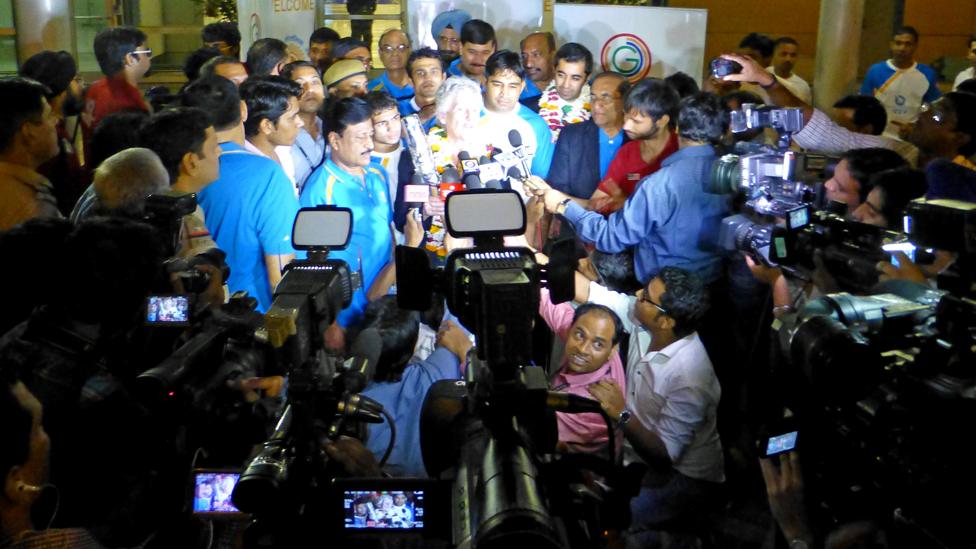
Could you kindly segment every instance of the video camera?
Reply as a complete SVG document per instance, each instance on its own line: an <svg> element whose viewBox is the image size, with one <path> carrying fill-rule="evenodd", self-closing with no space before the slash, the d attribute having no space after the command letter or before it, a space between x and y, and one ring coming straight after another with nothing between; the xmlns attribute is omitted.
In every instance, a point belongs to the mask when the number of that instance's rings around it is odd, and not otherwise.
<svg viewBox="0 0 976 549"><path fill-rule="evenodd" d="M839 521L871 519L894 522L907 537L904 546L970 547L976 540L967 525L976 508L969 500L948 497L953 493L967 493L976 487L972 464L976 454L976 444L958 429L976 419L976 346L976 301L909 282L891 281L880 284L873 295L831 294L808 303L799 312L780 317L773 325L781 356L777 370L783 405L794 411L804 434L804 469L814 473L812 496Z"/></svg>
<svg viewBox="0 0 976 549"><path fill-rule="evenodd" d="M540 458L552 453L556 440L552 410L601 413L598 404L587 399L548 391L548 380L542 368L532 365L531 327L538 310L540 284L547 284L554 303L572 299L575 257L571 240L555 244L547 266L538 266L530 249L504 247L504 236L524 233L525 210L516 191L485 189L452 193L446 201L447 228L455 237L474 237L475 248L454 250L442 268L432 269L424 251L400 246L396 249L398 301L402 307L427 311L436 295L445 297L449 309L475 336L476 346L470 357L465 381L439 381L427 393L421 417L421 449L427 473L450 484L452 523L450 540L453 546L487 548L510 544L543 547L588 546L595 531L580 525L587 520L568 508L586 498L570 491L571 478L550 472L553 464Z"/></svg>

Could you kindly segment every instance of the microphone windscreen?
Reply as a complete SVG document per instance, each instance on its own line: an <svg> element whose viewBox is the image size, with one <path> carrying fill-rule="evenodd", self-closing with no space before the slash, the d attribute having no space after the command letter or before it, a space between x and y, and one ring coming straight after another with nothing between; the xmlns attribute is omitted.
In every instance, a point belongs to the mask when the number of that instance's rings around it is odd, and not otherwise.
<svg viewBox="0 0 976 549"><path fill-rule="evenodd" d="M479 162L480 165L485 165L491 162L491 161L488 157L484 155L480 157Z"/></svg>
<svg viewBox="0 0 976 549"><path fill-rule="evenodd" d="M456 169L452 167L447 167L441 175L441 183L455 183L460 181L460 176Z"/></svg>
<svg viewBox="0 0 976 549"><path fill-rule="evenodd" d="M383 348L383 340L378 331L374 328L368 328L359 333L351 348L351 356L365 359L365 369L363 373L367 383L372 380Z"/></svg>
<svg viewBox="0 0 976 549"><path fill-rule="evenodd" d="M466 151L459 151L458 156L459 160L470 160L471 158L470 154Z"/></svg>
<svg viewBox="0 0 976 549"><path fill-rule="evenodd" d="M520 169L516 166L513 166L508 169L507 174L509 178L518 180L522 179L523 175Z"/></svg>
<svg viewBox="0 0 976 549"><path fill-rule="evenodd" d="M520 133L515 129L511 129L508 134L508 138L510 143L513 148L517 148L522 146L522 139Z"/></svg>

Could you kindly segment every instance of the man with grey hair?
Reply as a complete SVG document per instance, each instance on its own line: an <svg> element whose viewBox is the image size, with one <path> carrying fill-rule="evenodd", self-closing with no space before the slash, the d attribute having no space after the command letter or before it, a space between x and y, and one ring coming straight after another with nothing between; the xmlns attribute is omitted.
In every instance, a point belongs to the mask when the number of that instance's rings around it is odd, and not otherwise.
<svg viewBox="0 0 976 549"><path fill-rule="evenodd" d="M168 173L156 153L146 148L129 148L115 154L107 159L94 171L93 184L96 196L96 206L92 213L129 215L136 216L143 213L147 196L168 190L170 182Z"/></svg>
<svg viewBox="0 0 976 549"><path fill-rule="evenodd" d="M380 58L386 70L368 83L368 90L373 91L385 91L398 101L403 100L408 100L414 96L414 89L409 75L407 71L407 62L412 52L412 43L408 34L402 30L394 28L386 31L380 36L378 46Z"/></svg>

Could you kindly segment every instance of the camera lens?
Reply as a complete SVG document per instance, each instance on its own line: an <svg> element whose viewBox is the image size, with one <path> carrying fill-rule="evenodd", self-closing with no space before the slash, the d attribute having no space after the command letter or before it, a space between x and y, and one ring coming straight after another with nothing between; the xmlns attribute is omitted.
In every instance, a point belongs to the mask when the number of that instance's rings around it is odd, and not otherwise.
<svg viewBox="0 0 976 549"><path fill-rule="evenodd" d="M736 192L738 188L740 175L740 167L739 156L735 155L726 155L714 161L712 168L711 177L706 183L705 191L711 194L731 194Z"/></svg>

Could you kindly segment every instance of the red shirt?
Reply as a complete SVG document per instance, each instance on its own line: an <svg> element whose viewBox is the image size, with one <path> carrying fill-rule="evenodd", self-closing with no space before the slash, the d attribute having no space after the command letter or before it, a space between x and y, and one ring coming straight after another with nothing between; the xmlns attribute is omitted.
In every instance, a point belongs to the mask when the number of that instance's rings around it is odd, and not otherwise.
<svg viewBox="0 0 976 549"><path fill-rule="evenodd" d="M648 164L642 160L640 152L640 140L629 141L622 146L612 160L605 177L597 188L607 194L612 194L607 186L608 180L613 180L624 193L628 197L632 195L637 185L642 179L658 170L665 159L678 150L678 137L676 133L672 132L662 151Z"/></svg>
<svg viewBox="0 0 976 549"><path fill-rule="evenodd" d="M85 109L90 118L90 124L93 129L103 117L115 112L134 110L149 112L149 108L143 99L141 91L127 82L124 77L119 76L111 78L106 77L98 80L91 85L86 96Z"/></svg>

